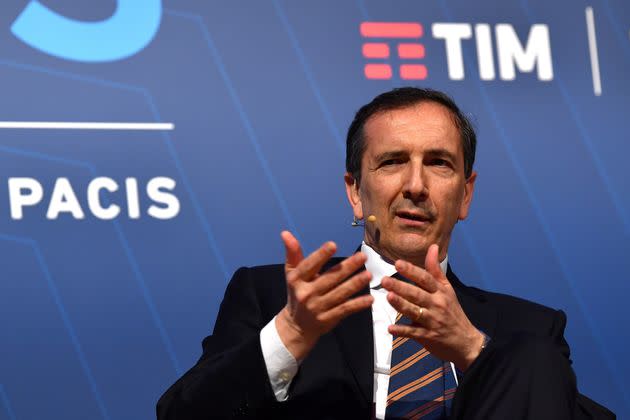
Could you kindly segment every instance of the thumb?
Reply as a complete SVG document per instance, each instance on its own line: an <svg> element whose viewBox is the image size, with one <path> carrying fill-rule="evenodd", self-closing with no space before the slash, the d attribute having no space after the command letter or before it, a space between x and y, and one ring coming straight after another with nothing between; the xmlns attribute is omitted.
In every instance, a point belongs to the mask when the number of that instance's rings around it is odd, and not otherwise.
<svg viewBox="0 0 630 420"><path fill-rule="evenodd" d="M285 248L286 255L285 264L285 271L289 271L293 269L304 259L302 250L299 241L293 236L291 232L287 231L281 231L281 238L284 244Z"/></svg>
<svg viewBox="0 0 630 420"><path fill-rule="evenodd" d="M442 282L449 282L445 278L444 274L441 269L438 258L439 254L439 246L436 244L432 244L429 248L426 255L425 260L425 269L436 279Z"/></svg>

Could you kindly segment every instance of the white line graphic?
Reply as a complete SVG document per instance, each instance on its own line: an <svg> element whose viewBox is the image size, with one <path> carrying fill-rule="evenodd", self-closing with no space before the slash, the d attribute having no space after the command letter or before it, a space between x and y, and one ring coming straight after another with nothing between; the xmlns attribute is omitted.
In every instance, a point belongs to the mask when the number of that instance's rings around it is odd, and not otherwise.
<svg viewBox="0 0 630 420"><path fill-rule="evenodd" d="M57 130L124 130L147 131L171 131L175 128L173 123L132 123L110 122L42 122L20 121L0 121L0 129L34 129Z"/></svg>
<svg viewBox="0 0 630 420"><path fill-rule="evenodd" d="M595 29L594 15L593 8L589 6L585 10L587 30L590 58L592 73L594 95L601 96L602 92L597 45Z"/></svg>

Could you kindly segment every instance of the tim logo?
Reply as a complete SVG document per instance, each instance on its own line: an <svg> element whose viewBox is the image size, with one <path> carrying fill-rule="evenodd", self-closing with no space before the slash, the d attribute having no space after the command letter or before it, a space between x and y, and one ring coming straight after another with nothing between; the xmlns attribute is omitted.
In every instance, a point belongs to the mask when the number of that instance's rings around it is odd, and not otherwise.
<svg viewBox="0 0 630 420"><path fill-rule="evenodd" d="M498 79L508 81L515 80L517 72L524 73L535 72L539 81L553 81L553 70L551 48L548 25L542 24L535 24L530 27L527 39L523 43L512 24L498 24L493 27L484 23L475 24L463 23L432 23L431 28L432 38L443 42L447 64L448 74L451 80L465 80L463 45L468 42L476 51L479 79L486 81ZM364 66L364 74L367 79L392 79L394 71L390 62L392 58L391 47L395 48L397 61L401 63L398 69L398 76L404 80L422 80L428 78L427 66L419 61L425 58L425 46L418 41L425 35L422 24L414 22L363 22L360 26L360 32L365 41L362 47L362 55L370 61ZM498 65L494 64L496 55Z"/></svg>
<svg viewBox="0 0 630 420"><path fill-rule="evenodd" d="M425 49L423 44L417 42L423 35L423 26L419 23L363 22L360 27L361 35L372 42L365 42L362 47L363 56L367 59L389 60L391 55L391 45L396 48L398 58L405 60L419 60L425 57ZM427 76L427 69L425 65L414 63L402 63L398 69L399 78L406 80L424 80ZM377 62L369 62L364 67L365 77L369 79L391 79L393 75L392 67L389 63Z"/></svg>

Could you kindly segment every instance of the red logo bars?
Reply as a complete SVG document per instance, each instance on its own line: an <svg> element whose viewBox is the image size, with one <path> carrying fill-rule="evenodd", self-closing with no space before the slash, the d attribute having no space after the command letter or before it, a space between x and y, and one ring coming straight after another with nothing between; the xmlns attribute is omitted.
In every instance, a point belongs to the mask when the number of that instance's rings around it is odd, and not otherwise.
<svg viewBox="0 0 630 420"><path fill-rule="evenodd" d="M364 38L407 39L420 39L423 35L423 26L419 23L362 22L360 26L360 33ZM362 47L362 55L368 59L389 59L391 54L389 42L365 42ZM419 43L401 42L396 45L397 56L402 59L422 59L425 55L425 46ZM392 66L387 63L367 63L364 68L365 77L369 79L392 79ZM424 80L427 76L427 68L421 64L401 64L399 70L399 74L402 79L409 80Z"/></svg>

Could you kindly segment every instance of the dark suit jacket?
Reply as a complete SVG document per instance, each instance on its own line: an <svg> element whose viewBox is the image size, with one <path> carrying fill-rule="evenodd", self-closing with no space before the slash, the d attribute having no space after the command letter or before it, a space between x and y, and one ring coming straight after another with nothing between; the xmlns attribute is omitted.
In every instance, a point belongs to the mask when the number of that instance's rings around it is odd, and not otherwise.
<svg viewBox="0 0 630 420"><path fill-rule="evenodd" d="M348 317L329 333L323 336L302 364L290 387L289 400L281 403L276 402L269 381L259 339L260 330L286 305L286 288L283 265L270 265L251 268L241 268L234 275L227 288L216 322L213 334L203 341L203 354L195 366L166 391L157 404L158 420L234 418L313 419L369 419L373 409L373 372L374 350L371 311L364 311ZM560 352L569 359L569 348L563 336L566 318L563 312L510 296L487 292L463 285L449 268L447 275L456 292L463 309L473 324L495 340L520 332L546 336L553 340ZM584 418L607 418L605 409L581 395L578 400ZM333 259L330 263L335 264L340 259ZM361 293L369 293L367 288Z"/></svg>

